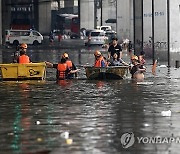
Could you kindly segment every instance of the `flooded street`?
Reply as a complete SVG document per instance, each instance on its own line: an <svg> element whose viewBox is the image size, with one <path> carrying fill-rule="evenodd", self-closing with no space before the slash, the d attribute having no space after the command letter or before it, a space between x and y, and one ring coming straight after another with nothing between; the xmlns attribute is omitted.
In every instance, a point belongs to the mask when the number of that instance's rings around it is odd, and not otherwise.
<svg viewBox="0 0 180 154"><path fill-rule="evenodd" d="M163 62L159 62L157 69L157 75L153 76L151 72L151 60L148 61L146 76L144 82L135 82L131 80L130 75L125 80L109 80L105 81L95 80L86 80L85 71L82 65L93 64L94 60L93 54L94 48L89 49L29 49L28 54L33 62L37 62L48 61L54 63L58 63L60 55L64 52L68 52L71 59L81 70L77 79L60 81L56 84L56 70L48 68L46 81L0 81L0 135L1 139L0 150L0 154L18 154L22 153L29 154L43 153L58 154L148 154L179 154L180 146L180 140L176 142L175 139L180 139L180 124L179 120L180 114L180 106L179 102L180 94L180 70L173 67L169 68L165 67ZM2 63L10 63L12 59L13 49L7 50L2 52ZM153 137L170 138L174 139L173 141L153 143L148 139ZM121 136L126 133L132 136L126 139ZM123 59L129 62L126 53ZM65 133L69 133L67 138ZM104 55L106 56L105 50Z"/></svg>

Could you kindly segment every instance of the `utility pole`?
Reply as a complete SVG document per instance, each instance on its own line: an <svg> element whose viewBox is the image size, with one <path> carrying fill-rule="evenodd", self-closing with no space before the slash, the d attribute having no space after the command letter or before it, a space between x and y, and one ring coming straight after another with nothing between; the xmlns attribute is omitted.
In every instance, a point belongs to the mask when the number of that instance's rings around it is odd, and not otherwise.
<svg viewBox="0 0 180 154"><path fill-rule="evenodd" d="M97 25L97 0L94 0L94 29L96 29Z"/></svg>
<svg viewBox="0 0 180 154"><path fill-rule="evenodd" d="M144 12L143 7L144 9L143 5L144 6L143 0L141 0L141 10L142 22L141 21L142 33L141 31L142 35L142 41L141 46L141 50L142 52L144 48L144 44L143 46L144 42L144 20L143 15L144 17Z"/></svg>
<svg viewBox="0 0 180 154"><path fill-rule="evenodd" d="M169 0L167 0L167 41L168 55L168 67L170 67L170 10L169 12L170 5Z"/></svg>
<svg viewBox="0 0 180 154"><path fill-rule="evenodd" d="M117 10L117 5L118 1L116 0L116 34L117 32L117 17L118 19Z"/></svg>
<svg viewBox="0 0 180 154"><path fill-rule="evenodd" d="M135 11L135 0L133 0L133 32L134 34L133 39L134 53L135 55L136 53L136 49L135 51L136 47L136 32L135 25L136 21L135 23L136 18Z"/></svg>
<svg viewBox="0 0 180 154"><path fill-rule="evenodd" d="M152 0L152 55L153 65L155 61L155 52L154 49L155 51L154 46L154 0Z"/></svg>
<svg viewBox="0 0 180 154"><path fill-rule="evenodd" d="M58 6L58 12L60 12L60 7L61 9L60 2L62 0L57 0Z"/></svg>
<svg viewBox="0 0 180 154"><path fill-rule="evenodd" d="M81 27L80 22L81 24L81 18L80 13L81 15L80 10L81 12L80 7L80 0L78 0L78 14L79 22L78 20L79 28L79 37L80 35L80 31Z"/></svg>
<svg viewBox="0 0 180 154"><path fill-rule="evenodd" d="M100 3L101 7L101 27L103 24L103 16L102 18L103 14L103 2L102 1L104 0L101 0L101 5Z"/></svg>

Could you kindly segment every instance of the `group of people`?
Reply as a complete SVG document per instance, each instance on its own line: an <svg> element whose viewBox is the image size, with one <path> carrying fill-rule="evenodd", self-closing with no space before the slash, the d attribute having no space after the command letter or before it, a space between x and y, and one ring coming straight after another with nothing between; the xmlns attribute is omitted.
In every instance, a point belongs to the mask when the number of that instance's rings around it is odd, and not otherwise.
<svg viewBox="0 0 180 154"><path fill-rule="evenodd" d="M49 62L45 62L47 66L48 67L52 68L56 68L57 70L57 79L71 79L75 77L73 76L77 77L77 73L79 70L80 69L76 69L76 67L73 62L69 59L69 55L67 53L63 53L61 56L60 62L57 64L53 64ZM26 54L27 48L27 44L25 43L23 43L19 46L17 46L17 50L14 52L14 56L13 61L15 63L23 64L27 63L31 63L30 57Z"/></svg>
<svg viewBox="0 0 180 154"><path fill-rule="evenodd" d="M144 73L146 70L145 65L144 67L145 62L144 58L140 56L139 57L135 55L132 55L131 57L131 61L132 65L131 63L129 70L130 68L130 72L131 74L133 79L135 79L139 81L142 81L144 78Z"/></svg>
<svg viewBox="0 0 180 154"><path fill-rule="evenodd" d="M76 69L76 67L73 62L69 59L69 57L68 53L63 53L61 57L61 59L59 63L57 64L53 64L49 62L45 62L47 66L51 68L55 68L57 71L56 76L58 80L69 79L71 79L75 77L73 76L77 77L77 73L79 70L80 69Z"/></svg>
<svg viewBox="0 0 180 154"><path fill-rule="evenodd" d="M146 71L145 64L144 54L143 50L139 56L137 56L132 54L132 53L130 54L131 60L131 65L128 64L122 60L122 49L120 45L118 44L118 40L117 38L113 38L112 43L109 47L108 50L108 59L106 60L105 56L104 58L100 51L95 51L94 56L95 56L95 60L94 67L99 67L116 66L123 66L121 65L129 66L129 69L133 79L142 80L144 79L144 72Z"/></svg>
<svg viewBox="0 0 180 154"><path fill-rule="evenodd" d="M146 68L144 67L145 61L143 56L144 54L145 53L141 53L141 55L139 57L135 55L131 55L131 65L130 65L122 60L122 49L120 45L118 43L118 39L116 38L115 37L112 41L112 42L108 49L108 58L106 59L99 50L97 50L94 52L95 60L94 67L99 67L118 66L123 66L121 65L129 66L130 73L132 74L132 78L137 79L144 79L144 73L146 70ZM47 67L54 68L57 70L57 78L58 80L67 79L71 79L75 77L77 77L77 72L79 71L74 64L70 59L68 53L64 53L61 55L60 62L56 64L54 64L49 62L45 62L47 66ZM27 45L28 44L23 43L19 46L19 50L14 53L14 57L13 62L16 63L30 63L31 61L29 57L29 56L26 55Z"/></svg>
<svg viewBox="0 0 180 154"><path fill-rule="evenodd" d="M122 49L120 45L118 44L118 40L117 38L113 38L112 40L112 44L108 47L108 56L107 61L105 57L104 58L100 51L96 50L94 53L95 58L95 62L94 67L100 67L115 66L119 66L124 65L128 66L128 64L122 60Z"/></svg>

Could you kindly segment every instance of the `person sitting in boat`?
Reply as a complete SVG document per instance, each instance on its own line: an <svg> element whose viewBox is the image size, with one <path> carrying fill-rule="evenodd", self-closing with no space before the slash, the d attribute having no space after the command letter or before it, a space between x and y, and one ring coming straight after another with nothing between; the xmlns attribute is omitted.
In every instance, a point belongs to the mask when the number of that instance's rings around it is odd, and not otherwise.
<svg viewBox="0 0 180 154"><path fill-rule="evenodd" d="M138 80L138 81L142 81L144 78L144 72L146 71L146 67L145 69L144 65L140 64L139 61L138 57L135 55L134 55L131 57L132 65L130 68L130 72L132 76L132 78Z"/></svg>
<svg viewBox="0 0 180 154"><path fill-rule="evenodd" d="M141 51L139 57L138 55L139 62L141 65L145 65L146 62L144 58L145 54L145 52L143 51Z"/></svg>
<svg viewBox="0 0 180 154"><path fill-rule="evenodd" d="M49 62L45 62L47 66L48 67L57 69L56 77L58 81L59 80L70 79L69 76L69 74L71 74L75 73L79 71L78 69L74 70L70 70L68 67L67 62L66 64L66 60L62 55L62 57L59 63L57 64L53 64Z"/></svg>
<svg viewBox="0 0 180 154"><path fill-rule="evenodd" d="M95 60L94 67L106 67L106 62L104 58L99 50L97 50L94 52Z"/></svg>
<svg viewBox="0 0 180 154"><path fill-rule="evenodd" d="M22 63L20 64L25 63L30 63L31 61L29 57L29 56L26 55L27 45L26 43L22 43L20 46L20 55L17 59L17 63Z"/></svg>
<svg viewBox="0 0 180 154"><path fill-rule="evenodd" d="M113 59L113 55L116 53L118 55L118 59L121 59L122 57L122 49L120 45L118 43L118 39L117 38L113 38L112 40L112 44L109 46L108 51L108 60L109 60Z"/></svg>
<svg viewBox="0 0 180 154"><path fill-rule="evenodd" d="M68 53L65 52L65 54L64 52L62 56L65 60L66 58L66 63L68 67L69 70L76 70L76 66L74 64L70 59ZM74 74L76 78L77 76L77 71L76 73L72 73L68 74L68 78L74 78Z"/></svg>
<svg viewBox="0 0 180 154"><path fill-rule="evenodd" d="M118 59L118 55L115 53L113 56L113 60L110 65L111 66L123 66L121 65L130 66L128 64L121 59Z"/></svg>

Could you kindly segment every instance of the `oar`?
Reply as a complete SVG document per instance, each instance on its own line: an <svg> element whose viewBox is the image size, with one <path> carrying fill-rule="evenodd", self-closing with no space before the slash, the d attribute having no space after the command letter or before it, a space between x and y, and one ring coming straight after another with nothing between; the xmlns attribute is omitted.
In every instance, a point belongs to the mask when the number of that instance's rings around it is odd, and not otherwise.
<svg viewBox="0 0 180 154"><path fill-rule="evenodd" d="M155 77L156 73L157 61L158 60L155 60L153 65L152 68L152 73Z"/></svg>

